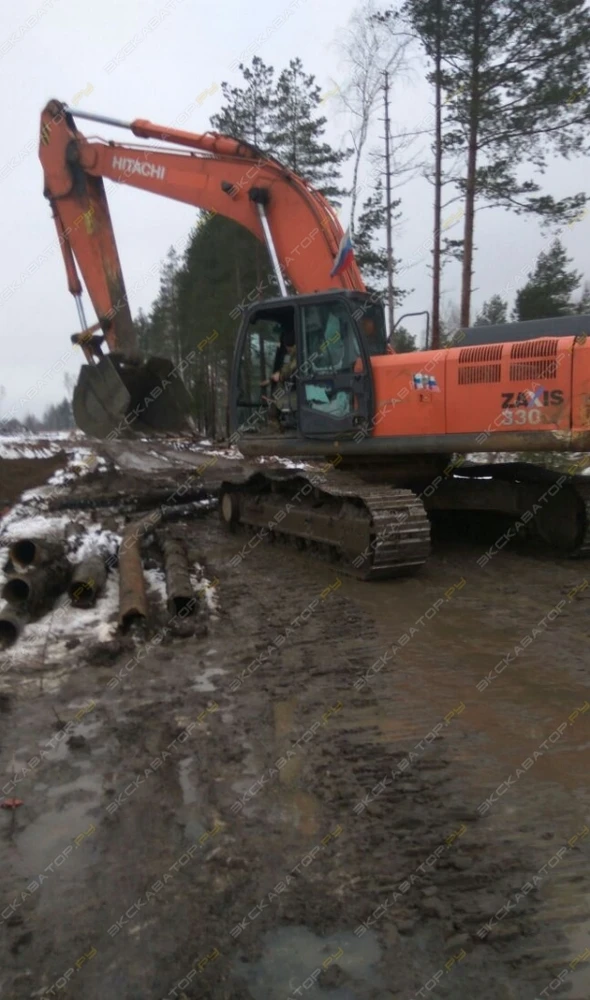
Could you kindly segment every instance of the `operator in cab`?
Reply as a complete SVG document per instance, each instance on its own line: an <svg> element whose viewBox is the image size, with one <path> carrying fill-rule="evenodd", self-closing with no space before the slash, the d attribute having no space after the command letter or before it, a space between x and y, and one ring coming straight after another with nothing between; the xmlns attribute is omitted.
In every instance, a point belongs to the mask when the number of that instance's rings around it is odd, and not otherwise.
<svg viewBox="0 0 590 1000"><path fill-rule="evenodd" d="M296 370L297 366L295 344L295 334L293 329L288 328L283 330L278 348L275 357L273 367L273 372L269 378L261 382L261 386L266 387L273 383L277 384L288 380L292 378Z"/></svg>
<svg viewBox="0 0 590 1000"><path fill-rule="evenodd" d="M295 382L297 366L295 338L295 334L292 328L287 327L283 329L273 364L273 371L270 378L260 382L263 388L270 386L270 394L261 396L262 400L269 405L269 419L281 428L281 415L286 413L289 420L294 420L293 415L297 406L297 396Z"/></svg>

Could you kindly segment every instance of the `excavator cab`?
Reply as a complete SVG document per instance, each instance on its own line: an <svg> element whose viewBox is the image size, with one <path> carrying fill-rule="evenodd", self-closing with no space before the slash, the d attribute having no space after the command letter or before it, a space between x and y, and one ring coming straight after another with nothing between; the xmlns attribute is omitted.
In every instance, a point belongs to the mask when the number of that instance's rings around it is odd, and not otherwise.
<svg viewBox="0 0 590 1000"><path fill-rule="evenodd" d="M382 308L364 293L336 290L309 295L269 300L252 305L244 315L235 349L230 402L230 426L233 442L244 437L266 439L283 435L316 439L350 437L367 430L374 412L373 386L370 357L376 353L385 354L387 349ZM294 361L285 364L283 346L288 330L295 333Z"/></svg>

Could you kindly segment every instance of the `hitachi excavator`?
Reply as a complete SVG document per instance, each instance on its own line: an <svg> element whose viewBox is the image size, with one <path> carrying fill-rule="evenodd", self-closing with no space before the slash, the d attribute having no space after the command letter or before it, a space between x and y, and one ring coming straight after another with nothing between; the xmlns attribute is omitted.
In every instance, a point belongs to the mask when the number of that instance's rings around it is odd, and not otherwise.
<svg viewBox="0 0 590 1000"><path fill-rule="evenodd" d="M236 343L229 400L231 440L244 455L316 460L313 469L266 468L252 476L223 483L220 501L221 518L234 530L241 526L253 537L243 546L247 551L262 539L289 541L335 563L342 571L370 580L416 573L428 557L430 544L429 513L435 510L486 510L510 515L511 525L485 556L488 560L512 538L531 532L561 554L581 556L590 550L590 483L576 462L562 475L529 463L471 464L461 457L473 452L585 452L590 450L590 344L585 335L548 337L395 355L388 346L382 304L366 290L335 213L323 197L285 166L242 140L214 133L195 134L138 120L129 123L69 108L53 99L42 112L40 150L45 192L52 209L71 290L76 299L82 330L71 338L82 347L86 361L73 399L76 422L88 435L105 438L157 430L178 431L186 428L190 402L181 377L182 366L165 359L140 359L105 193L104 178L221 214L245 227L266 244L280 296L244 305ZM76 128L74 117L130 130L136 137L178 145L182 150L85 138ZM77 263L98 318L90 328L84 317ZM287 377L278 371L286 352L296 359ZM297 294L288 294L287 279Z"/></svg>

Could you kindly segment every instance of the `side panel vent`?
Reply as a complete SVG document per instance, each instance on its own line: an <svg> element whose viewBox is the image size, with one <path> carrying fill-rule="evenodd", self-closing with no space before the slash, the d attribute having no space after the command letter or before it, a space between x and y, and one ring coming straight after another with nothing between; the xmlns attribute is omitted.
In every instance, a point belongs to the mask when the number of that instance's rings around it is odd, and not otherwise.
<svg viewBox="0 0 590 1000"><path fill-rule="evenodd" d="M502 357L503 347L502 343L495 345L487 345L461 349L458 358L459 364L467 363L468 364L474 364L480 362L500 361Z"/></svg>
<svg viewBox="0 0 590 1000"><path fill-rule="evenodd" d="M548 357L556 357L558 348L558 338L552 338L550 339L527 341L513 344L510 355L511 359L518 359Z"/></svg>
<svg viewBox="0 0 590 1000"><path fill-rule="evenodd" d="M458 385L467 385L477 383L497 383L501 382L501 364L488 364L486 365L480 365L460 367L458 370Z"/></svg>
<svg viewBox="0 0 590 1000"><path fill-rule="evenodd" d="M556 359L541 359L534 361L523 361L510 364L510 370L509 377L511 381L535 381L542 382L548 379L554 379L557 377L558 365Z"/></svg>

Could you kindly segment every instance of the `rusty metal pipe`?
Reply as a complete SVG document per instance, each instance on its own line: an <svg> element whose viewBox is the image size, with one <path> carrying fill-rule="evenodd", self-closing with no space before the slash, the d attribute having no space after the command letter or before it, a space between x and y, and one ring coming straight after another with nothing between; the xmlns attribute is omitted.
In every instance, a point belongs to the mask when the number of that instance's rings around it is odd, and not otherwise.
<svg viewBox="0 0 590 1000"><path fill-rule="evenodd" d="M64 543L43 539L23 538L16 541L10 546L9 555L13 565L19 571L32 567L37 567L49 564L64 558Z"/></svg>
<svg viewBox="0 0 590 1000"><path fill-rule="evenodd" d="M99 556L91 556L75 566L69 586L69 595L73 605L80 608L92 608L96 602L97 598L104 588L107 574L104 559Z"/></svg>
<svg viewBox="0 0 590 1000"><path fill-rule="evenodd" d="M189 565L184 545L180 540L159 534L158 541L164 556L168 597L168 609L173 614L191 614L195 611L197 603L190 580Z"/></svg>
<svg viewBox="0 0 590 1000"><path fill-rule="evenodd" d="M147 620L148 610L146 590L141 557L141 543L150 530L154 529L161 519L160 511L153 511L152 513L129 524L123 534L118 556L120 580L119 605L119 626L124 630L134 623L142 623Z"/></svg>

